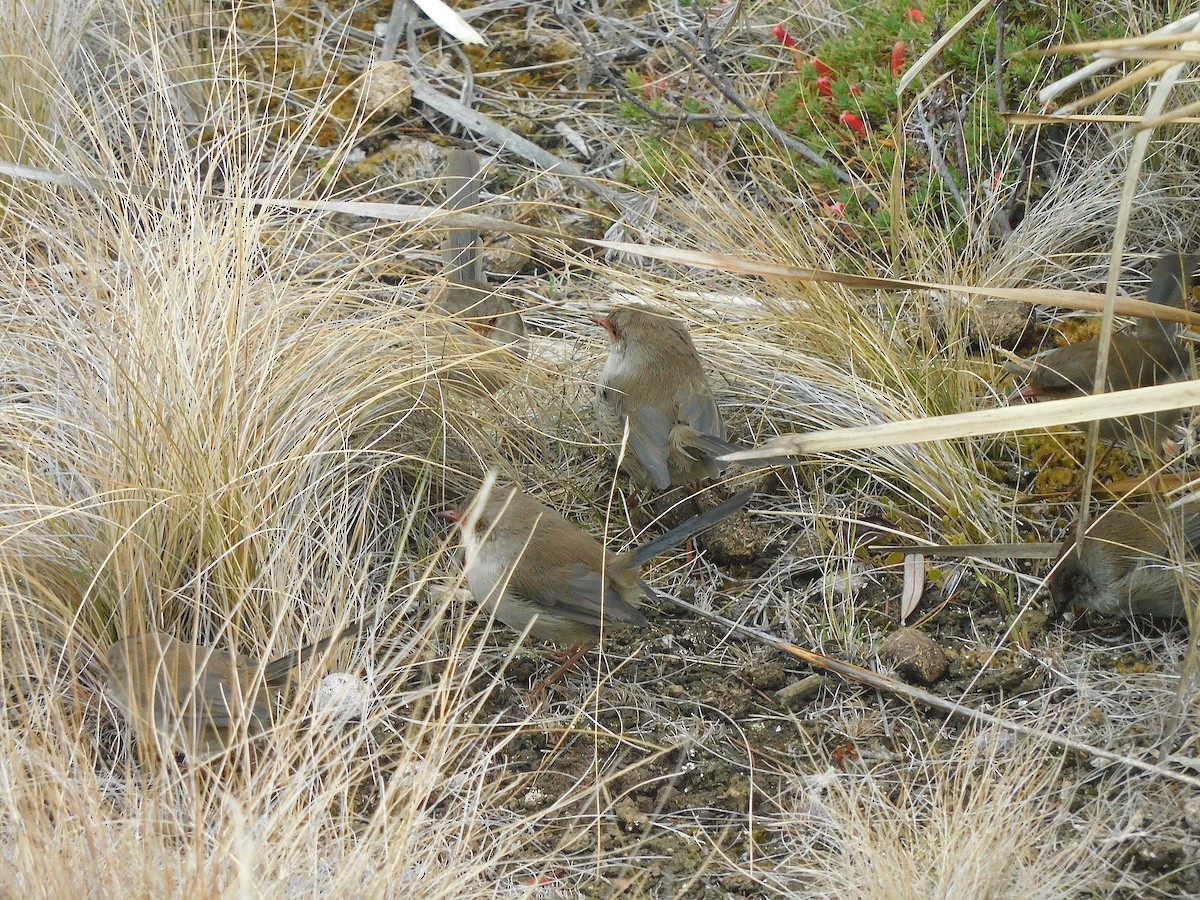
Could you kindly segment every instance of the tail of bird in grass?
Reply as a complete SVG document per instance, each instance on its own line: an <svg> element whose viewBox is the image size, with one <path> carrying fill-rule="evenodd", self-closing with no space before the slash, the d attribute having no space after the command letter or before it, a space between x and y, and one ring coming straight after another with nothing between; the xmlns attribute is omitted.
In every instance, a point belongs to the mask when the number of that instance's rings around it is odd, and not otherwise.
<svg viewBox="0 0 1200 900"><path fill-rule="evenodd" d="M473 209L479 205L481 184L479 160L473 151L465 149L452 149L447 156L446 190L447 194L446 207L452 211ZM460 284L482 283L484 279L480 249L480 236L478 230L454 228L449 231L443 250L443 264L446 275L453 282Z"/></svg>
<svg viewBox="0 0 1200 900"><path fill-rule="evenodd" d="M443 265L447 283L435 302L452 315L467 319L473 329L482 335L524 357L526 330L522 317L511 301L497 292L488 284L483 268L480 235L476 229L450 228L443 249ZM481 176L479 160L475 152L465 149L453 149L447 154L446 207L452 211L475 209L480 203Z"/></svg>
<svg viewBox="0 0 1200 900"><path fill-rule="evenodd" d="M664 534L631 551L630 558L634 566L640 566L650 559L670 549L681 545L693 537L708 529L737 512L747 504L754 492L754 488L747 488L720 504L687 520Z"/></svg>
<svg viewBox="0 0 1200 900"><path fill-rule="evenodd" d="M344 639L352 639L361 633L371 617L363 616L349 622L344 628L326 637L283 655L267 663L263 670L265 682L270 685L277 685L287 681L294 670L308 660L317 656Z"/></svg>

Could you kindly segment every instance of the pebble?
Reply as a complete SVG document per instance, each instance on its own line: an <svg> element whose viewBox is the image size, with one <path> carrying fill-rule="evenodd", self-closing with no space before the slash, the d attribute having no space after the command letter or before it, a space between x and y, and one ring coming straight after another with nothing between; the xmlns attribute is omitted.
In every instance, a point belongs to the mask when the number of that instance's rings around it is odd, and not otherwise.
<svg viewBox="0 0 1200 900"><path fill-rule="evenodd" d="M397 60L375 62L368 70L364 91L364 106L368 115L385 118L399 115L407 111L411 105L412 92L410 75L406 66Z"/></svg>
<svg viewBox="0 0 1200 900"><path fill-rule="evenodd" d="M919 684L928 685L934 683L945 674L948 664L945 653L933 638L915 628L905 627L892 632L882 643L881 655L896 668L897 672L906 680Z"/></svg>

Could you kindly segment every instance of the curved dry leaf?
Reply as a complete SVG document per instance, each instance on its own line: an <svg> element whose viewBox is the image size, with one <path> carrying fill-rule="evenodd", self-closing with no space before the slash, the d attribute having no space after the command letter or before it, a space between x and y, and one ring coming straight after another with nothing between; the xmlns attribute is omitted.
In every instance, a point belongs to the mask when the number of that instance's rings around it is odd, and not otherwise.
<svg viewBox="0 0 1200 900"><path fill-rule="evenodd" d="M925 579L925 557L920 553L905 553L903 565L903 588L901 598L900 618L901 624L905 624L908 618L915 610L919 604L924 591Z"/></svg>
<svg viewBox="0 0 1200 900"><path fill-rule="evenodd" d="M412 0L426 16L444 31L464 43L470 44L487 45L486 39L470 25L451 7L442 0Z"/></svg>

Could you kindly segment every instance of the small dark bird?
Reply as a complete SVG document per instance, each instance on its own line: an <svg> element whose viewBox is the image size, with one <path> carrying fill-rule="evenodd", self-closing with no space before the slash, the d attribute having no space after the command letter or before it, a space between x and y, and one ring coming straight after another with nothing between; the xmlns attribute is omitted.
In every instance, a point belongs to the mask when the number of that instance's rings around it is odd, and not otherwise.
<svg viewBox="0 0 1200 900"><path fill-rule="evenodd" d="M483 271L479 232L472 229L450 229L443 252L444 271L448 280L435 302L453 316L465 321L478 333L522 355L525 349L526 330L523 318L511 302L489 285ZM478 158L474 152L466 149L451 149L447 155L447 208L451 210L475 210L480 204L480 170Z"/></svg>
<svg viewBox="0 0 1200 900"><path fill-rule="evenodd" d="M576 658L601 635L601 629L617 626L645 627L649 623L638 607L650 592L640 575L640 567L654 556L683 543L744 507L754 492L749 488L715 507L688 520L641 547L617 556L583 529L529 495L515 489L494 488L480 504L477 517L454 510L438 514L460 524L465 552L464 566L467 584L476 601L503 623L520 632L528 631L534 638L574 647Z"/></svg>
<svg viewBox="0 0 1200 900"><path fill-rule="evenodd" d="M1116 391L1172 382L1186 375L1188 359L1179 336L1179 324L1143 316L1137 319L1133 330L1113 333L1107 366L1106 391ZM1099 342L1093 338L1050 351L1037 358L1029 372L1026 384L1018 393L1024 399L1061 399L1092 395ZM1200 262L1200 254L1166 253L1156 263L1146 297L1146 301L1181 308L1194 285ZM1177 409L1139 418L1102 420L1099 434L1106 442L1127 439L1143 440L1152 448L1157 448L1179 415Z"/></svg>
<svg viewBox="0 0 1200 900"><path fill-rule="evenodd" d="M1179 564L1180 559L1194 559L1200 542L1200 510L1165 509L1161 503L1146 503L1135 507L1113 507L1090 524L1080 548L1073 534L1065 541L1049 580L1050 593L1058 611L1070 606L1093 610L1104 616L1178 618L1186 614Z"/></svg>
<svg viewBox="0 0 1200 900"><path fill-rule="evenodd" d="M228 750L241 733L255 738L271 726L293 673L300 664L343 639L357 634L363 625L361 618L337 633L262 665L232 652L185 643L162 631L148 631L116 641L106 653L106 679L113 700L139 735L154 737L191 759L209 758Z"/></svg>
<svg viewBox="0 0 1200 900"><path fill-rule="evenodd" d="M623 428L628 421L629 449L622 463L638 483L661 490L717 477L722 467L713 457L738 449L725 440L725 427L686 324L671 315L639 305L616 306L607 316L593 318L608 331L612 341L611 352L599 379L598 399L615 413Z"/></svg>

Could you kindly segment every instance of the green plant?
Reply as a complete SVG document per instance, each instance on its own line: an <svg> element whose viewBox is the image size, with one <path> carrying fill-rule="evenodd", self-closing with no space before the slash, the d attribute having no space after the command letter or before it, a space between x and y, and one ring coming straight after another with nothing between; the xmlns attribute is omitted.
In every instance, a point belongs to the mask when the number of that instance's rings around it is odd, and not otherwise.
<svg viewBox="0 0 1200 900"><path fill-rule="evenodd" d="M967 14L971 4L960 0L925 8L900 0L881 4L842 0L838 8L855 23L808 51L794 45L797 63L794 75L777 86L767 108L773 122L828 159L838 159L854 179L848 185L829 169L798 161L811 183L827 192L829 217L844 220L860 242L880 250L876 236L889 234L892 215L880 198L887 196L891 179L897 179L908 219L924 223L959 247L976 224L981 201L995 192L1036 190L1036 186L1022 185L1024 149L1015 152L999 111L1044 79L1044 59L1027 51L1048 47L1059 39L1061 29L1080 30L1080 13L1073 12L1056 24L1041 5L1014 2L1006 6L1003 83L1006 104L997 97L994 63L997 38L995 14L980 16L951 41L901 98L895 90L902 73L933 44L945 28ZM780 26L775 33L785 45L797 42ZM1106 36L1091 28L1090 37Z"/></svg>

